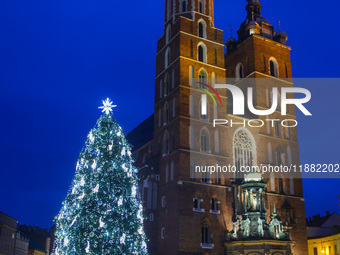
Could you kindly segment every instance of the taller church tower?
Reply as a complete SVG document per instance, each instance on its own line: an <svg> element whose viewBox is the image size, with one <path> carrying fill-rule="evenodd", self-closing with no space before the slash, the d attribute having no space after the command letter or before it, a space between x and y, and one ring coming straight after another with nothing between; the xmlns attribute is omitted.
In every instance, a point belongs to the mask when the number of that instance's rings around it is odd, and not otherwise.
<svg viewBox="0 0 340 255"><path fill-rule="evenodd" d="M145 205L145 213L148 218L145 222L146 233L150 240L149 245L150 254L168 255L181 254L192 255L207 254L292 254L307 255L307 243L303 192L301 179L288 175L272 175L254 180L241 175L222 179L219 173L208 174L196 173L196 166L220 165L225 166L232 165L237 167L259 165L277 166L286 165L299 165L299 152L296 128L285 128L276 123L258 128L228 125L213 127L213 119L226 119L241 122L251 119L283 119L278 110L269 116L257 116L247 115L242 117L232 115L232 96L220 90L221 105L215 104L211 100L207 102L205 115L201 111L201 100L205 84L223 83L230 82L245 91L248 86L253 87L254 95L253 102L256 109L264 110L270 108L273 98L272 89L292 86L291 77L290 47L286 46L287 36L282 30L275 32L273 27L261 14L262 7L258 0L249 0L246 7L247 15L238 32L238 40L230 37L224 45L223 32L214 26L214 7L213 0L165 0L165 12L164 33L158 41L157 47L155 89L155 105L154 114L133 130L127 137L134 147L133 153L141 180L141 192ZM295 108L289 106L288 113L289 119L295 119ZM253 243L261 243L256 248Z"/></svg>

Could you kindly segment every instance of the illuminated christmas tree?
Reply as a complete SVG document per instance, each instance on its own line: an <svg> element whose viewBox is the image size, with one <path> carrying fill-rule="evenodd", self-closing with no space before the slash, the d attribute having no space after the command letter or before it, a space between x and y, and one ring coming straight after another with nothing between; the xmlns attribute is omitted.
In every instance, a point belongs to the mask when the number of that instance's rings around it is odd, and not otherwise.
<svg viewBox="0 0 340 255"><path fill-rule="evenodd" d="M77 163L76 172L70 190L56 219L57 226L54 250L54 255L106 254L123 255L140 254L147 254L146 243L146 238L143 227L142 205L138 198L136 170L133 166L133 161L131 157L130 147L125 138L122 129L111 114L113 106L108 98L102 108L104 113L99 119L94 129L89 133L88 138Z"/></svg>

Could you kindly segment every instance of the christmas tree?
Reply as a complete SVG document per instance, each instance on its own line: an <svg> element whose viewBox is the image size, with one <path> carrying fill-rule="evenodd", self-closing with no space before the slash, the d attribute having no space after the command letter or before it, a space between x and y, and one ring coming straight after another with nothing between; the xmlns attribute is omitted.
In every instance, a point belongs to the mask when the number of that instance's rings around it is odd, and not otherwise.
<svg viewBox="0 0 340 255"><path fill-rule="evenodd" d="M107 98L102 108L104 113L99 119L94 129L89 133L88 138L78 160L74 179L59 214L56 218L57 229L55 234L54 255L107 254L119 255L147 254L146 243L146 238L143 227L142 205L138 198L136 170L133 166L133 161L131 157L130 147L125 138L121 128L112 115L112 108L116 106Z"/></svg>

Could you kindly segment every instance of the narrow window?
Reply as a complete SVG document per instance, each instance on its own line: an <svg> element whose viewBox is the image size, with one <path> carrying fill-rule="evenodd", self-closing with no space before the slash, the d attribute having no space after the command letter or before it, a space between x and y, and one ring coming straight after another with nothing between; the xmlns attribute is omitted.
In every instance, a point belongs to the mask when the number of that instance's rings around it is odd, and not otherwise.
<svg viewBox="0 0 340 255"><path fill-rule="evenodd" d="M167 48L165 55L165 68L167 68L170 64L170 48Z"/></svg>
<svg viewBox="0 0 340 255"><path fill-rule="evenodd" d="M210 244L210 230L208 225L206 224L208 223L203 223L202 228L202 244Z"/></svg>
<svg viewBox="0 0 340 255"><path fill-rule="evenodd" d="M204 14L204 5L203 0L200 0L199 3L199 12L203 14Z"/></svg>
<svg viewBox="0 0 340 255"><path fill-rule="evenodd" d="M194 41L190 40L190 46L191 52L190 50L191 54L191 58L193 58L193 42Z"/></svg>
<svg viewBox="0 0 340 255"><path fill-rule="evenodd" d="M161 230L161 239L165 239L165 229L164 226Z"/></svg>
<svg viewBox="0 0 340 255"><path fill-rule="evenodd" d="M166 32L166 44L168 44L171 38L171 26L170 23L167 27Z"/></svg>
<svg viewBox="0 0 340 255"><path fill-rule="evenodd" d="M164 122L163 123L164 125L168 124L169 120L169 107L168 102L166 102L163 109L163 118Z"/></svg>
<svg viewBox="0 0 340 255"><path fill-rule="evenodd" d="M193 199L194 204L193 211L198 212L203 212L205 211L202 207L201 209L201 204L203 201L204 200L198 197L197 197Z"/></svg>
<svg viewBox="0 0 340 255"><path fill-rule="evenodd" d="M209 152L210 150L210 146L209 135L207 131L205 130L204 129L201 133L201 151L205 152Z"/></svg>
<svg viewBox="0 0 340 255"><path fill-rule="evenodd" d="M198 48L198 61L204 62L204 48L200 45Z"/></svg>
<svg viewBox="0 0 340 255"><path fill-rule="evenodd" d="M279 192L280 194L284 194L284 190L283 181L281 177L279 180Z"/></svg>
<svg viewBox="0 0 340 255"><path fill-rule="evenodd" d="M206 38L206 26L204 22L205 21L200 21L199 24L199 37L204 38Z"/></svg>
<svg viewBox="0 0 340 255"><path fill-rule="evenodd" d="M187 5L186 1L183 1L182 4L182 12L186 12L187 10Z"/></svg>

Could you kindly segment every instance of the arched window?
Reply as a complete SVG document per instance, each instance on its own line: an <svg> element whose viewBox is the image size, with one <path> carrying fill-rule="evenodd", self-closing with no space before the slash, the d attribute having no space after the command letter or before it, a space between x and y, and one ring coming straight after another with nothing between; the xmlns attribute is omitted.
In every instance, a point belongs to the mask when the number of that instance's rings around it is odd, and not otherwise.
<svg viewBox="0 0 340 255"><path fill-rule="evenodd" d="M160 128L161 124L161 112L162 114L161 108L159 108L159 112L158 121L158 125Z"/></svg>
<svg viewBox="0 0 340 255"><path fill-rule="evenodd" d="M160 93L159 97L162 98L163 94L163 82L164 81L160 80L160 85L159 89Z"/></svg>
<svg viewBox="0 0 340 255"><path fill-rule="evenodd" d="M169 179L169 166L167 163L165 171L165 183L168 183Z"/></svg>
<svg viewBox="0 0 340 255"><path fill-rule="evenodd" d="M169 152L169 135L168 131L165 131L163 137L163 156L168 154Z"/></svg>
<svg viewBox="0 0 340 255"><path fill-rule="evenodd" d="M273 156L272 149L272 145L269 141L268 146L268 163L272 164L273 162Z"/></svg>
<svg viewBox="0 0 340 255"><path fill-rule="evenodd" d="M284 159L285 155L282 151L281 147L279 146L276 150L276 163L278 166L285 165L285 157Z"/></svg>
<svg viewBox="0 0 340 255"><path fill-rule="evenodd" d="M204 8L204 0L199 0L199 12L203 14L205 13Z"/></svg>
<svg viewBox="0 0 340 255"><path fill-rule="evenodd" d="M175 118L176 114L175 109L176 111L176 99L174 96L172 104L173 108L172 106L173 109L172 110L172 118Z"/></svg>
<svg viewBox="0 0 340 255"><path fill-rule="evenodd" d="M210 237L211 239L210 229L207 223L208 222L204 222L202 225L202 245L205 245L210 244Z"/></svg>
<svg viewBox="0 0 340 255"><path fill-rule="evenodd" d="M212 197L211 202L211 211L209 211L215 213L219 212L219 206L220 202L216 197Z"/></svg>
<svg viewBox="0 0 340 255"><path fill-rule="evenodd" d="M170 181L173 181L174 179L174 161L171 162L170 173Z"/></svg>
<svg viewBox="0 0 340 255"><path fill-rule="evenodd" d="M276 136L281 138L282 136L282 130L281 121L276 121L275 124L275 128Z"/></svg>
<svg viewBox="0 0 340 255"><path fill-rule="evenodd" d="M165 55L165 68L167 68L170 64L170 49L169 46L166 50Z"/></svg>
<svg viewBox="0 0 340 255"><path fill-rule="evenodd" d="M236 80L240 80L240 79L244 78L244 67L242 63L238 63L236 67L236 71L235 76L236 74Z"/></svg>
<svg viewBox="0 0 340 255"><path fill-rule="evenodd" d="M199 87L201 88L205 88L205 85L203 84L207 84L208 81L206 80L208 79L207 72L203 69L201 69L199 73Z"/></svg>
<svg viewBox="0 0 340 255"><path fill-rule="evenodd" d="M279 178L279 192L280 194L284 194L285 193L284 190L284 186L283 179L281 178Z"/></svg>
<svg viewBox="0 0 340 255"><path fill-rule="evenodd" d="M271 192L275 192L275 177L273 172L271 172L270 175L270 190Z"/></svg>
<svg viewBox="0 0 340 255"><path fill-rule="evenodd" d="M287 157L288 165L290 166L292 163L292 156L290 146L288 146L287 149Z"/></svg>
<svg viewBox="0 0 340 255"><path fill-rule="evenodd" d="M218 119L219 117L219 111L218 113L219 109L218 111L218 105L216 104L214 104L214 119Z"/></svg>
<svg viewBox="0 0 340 255"><path fill-rule="evenodd" d="M220 153L220 135L218 130L215 130L214 137L215 143L214 141L215 147L215 151L216 153Z"/></svg>
<svg viewBox="0 0 340 255"><path fill-rule="evenodd" d="M174 152L175 148L175 133L176 132L172 131L172 142L171 140L172 145L172 149Z"/></svg>
<svg viewBox="0 0 340 255"><path fill-rule="evenodd" d="M191 181L195 181L196 179L195 164L195 163L196 162L192 161L190 163L190 177Z"/></svg>
<svg viewBox="0 0 340 255"><path fill-rule="evenodd" d="M201 146L200 148L202 152L210 152L210 137L209 133L207 129L202 129L200 136L200 142Z"/></svg>
<svg viewBox="0 0 340 255"><path fill-rule="evenodd" d="M175 69L173 69L172 72L172 77L171 82L172 86L171 86L173 90L175 86Z"/></svg>
<svg viewBox="0 0 340 255"><path fill-rule="evenodd" d="M189 108L190 116L193 117L194 115L194 111L195 113L194 108L194 99L193 95L190 95L189 98L189 102L190 100L189 104Z"/></svg>
<svg viewBox="0 0 340 255"><path fill-rule="evenodd" d="M198 31L199 29L198 33L199 37L204 38L206 38L206 24L204 20L200 20L198 23Z"/></svg>
<svg viewBox="0 0 340 255"><path fill-rule="evenodd" d="M278 77L278 64L275 58L270 58L269 64L270 68L270 75L274 77Z"/></svg>
<svg viewBox="0 0 340 255"><path fill-rule="evenodd" d="M200 43L198 46L198 61L206 63L207 62L207 58L206 54L207 56L206 51L207 53L206 47L204 43Z"/></svg>
<svg viewBox="0 0 340 255"><path fill-rule="evenodd" d="M169 105L167 101L164 105L163 112L163 123L164 125L168 124L169 118Z"/></svg>
<svg viewBox="0 0 340 255"><path fill-rule="evenodd" d="M187 10L187 3L188 2L184 1L182 3L182 12L186 12Z"/></svg>
<svg viewBox="0 0 340 255"><path fill-rule="evenodd" d="M234 159L235 165L237 169L238 170L243 166L252 166L254 165L255 157L255 146L253 143L253 139L251 139L250 135L245 129L241 129L235 133L234 138L233 144L234 146ZM243 173L238 172L237 170L235 178L243 178Z"/></svg>
<svg viewBox="0 0 340 255"><path fill-rule="evenodd" d="M164 79L164 97L168 95L169 93L170 79L170 77L167 72Z"/></svg>
<svg viewBox="0 0 340 255"><path fill-rule="evenodd" d="M143 157L143 164L145 164L147 160L147 154L145 153Z"/></svg>
<svg viewBox="0 0 340 255"><path fill-rule="evenodd" d="M212 85L213 87L216 83L217 85L217 76L215 72L212 72Z"/></svg>
<svg viewBox="0 0 340 255"><path fill-rule="evenodd" d="M189 139L190 145L190 149L194 149L195 147L195 140L194 131L194 127L192 126L190 126L189 133Z"/></svg>
<svg viewBox="0 0 340 255"><path fill-rule="evenodd" d="M189 66L189 82L190 86L194 86L194 81L195 83L194 76L195 76L194 73L194 68L193 66Z"/></svg>
<svg viewBox="0 0 340 255"><path fill-rule="evenodd" d="M171 18L170 17L170 15L171 5L170 0L167 0L167 19Z"/></svg>
<svg viewBox="0 0 340 255"><path fill-rule="evenodd" d="M169 23L166 30L166 44L168 44L171 38L171 26Z"/></svg>

